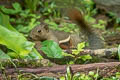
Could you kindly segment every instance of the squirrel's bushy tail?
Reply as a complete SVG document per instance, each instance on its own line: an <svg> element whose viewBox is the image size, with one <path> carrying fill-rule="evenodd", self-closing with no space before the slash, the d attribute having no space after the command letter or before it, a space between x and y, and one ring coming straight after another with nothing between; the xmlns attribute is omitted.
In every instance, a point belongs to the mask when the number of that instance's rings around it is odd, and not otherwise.
<svg viewBox="0 0 120 80"><path fill-rule="evenodd" d="M85 35L87 35L90 48L91 49L99 49L104 47L104 43L102 39L99 37L101 36L99 36L93 32L90 25L85 21L84 17L80 11L74 8L70 9L69 8L68 14L69 18L73 21L74 21L78 24L80 29L82 30Z"/></svg>

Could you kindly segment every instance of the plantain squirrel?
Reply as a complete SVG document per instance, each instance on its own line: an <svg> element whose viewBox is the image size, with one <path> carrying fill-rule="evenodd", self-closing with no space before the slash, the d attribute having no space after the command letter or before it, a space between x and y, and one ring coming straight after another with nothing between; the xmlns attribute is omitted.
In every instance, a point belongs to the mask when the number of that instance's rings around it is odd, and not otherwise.
<svg viewBox="0 0 120 80"><path fill-rule="evenodd" d="M59 31L53 30L49 28L48 29L48 25L44 23L43 23L38 26L32 29L32 31L30 33L29 37L33 39L31 40L37 41L41 41L41 42L45 40L52 40L58 43L62 49L66 49L74 47L72 45L72 40L70 34L71 33L67 33L63 31ZM76 44L79 42L75 43L75 45L78 45ZM72 35L73 37L75 36L73 35ZM80 40L76 40L78 41Z"/></svg>
<svg viewBox="0 0 120 80"><path fill-rule="evenodd" d="M82 41L80 38L81 38L81 34L79 37L79 34L73 34L67 33L63 31L58 31L52 30L48 28L48 25L43 23L44 24L41 24L33 29L30 33L30 37L35 41L41 41L48 40L52 40L58 43L59 44L65 43L66 42L70 42L70 45L68 46L72 46L73 45L74 47L78 46L76 45ZM68 15L71 20L76 22L78 25L80 29L81 27L81 31L83 31L83 33L87 36L89 44L89 48L92 49L96 49L103 48L104 46L103 40L95 33L93 31L91 28L90 24L89 26L88 24L85 20L84 17L81 12L74 8L75 9L71 9L68 11Z"/></svg>

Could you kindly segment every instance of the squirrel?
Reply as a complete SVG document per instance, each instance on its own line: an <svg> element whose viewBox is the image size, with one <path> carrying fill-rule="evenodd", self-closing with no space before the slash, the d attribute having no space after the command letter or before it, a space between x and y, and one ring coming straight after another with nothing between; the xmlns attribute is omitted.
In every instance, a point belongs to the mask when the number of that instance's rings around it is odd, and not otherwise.
<svg viewBox="0 0 120 80"><path fill-rule="evenodd" d="M32 31L30 33L29 37L34 41L40 41L41 42L47 40L52 40L59 44L59 46L63 49L68 49L72 47L72 44L70 34L63 31L59 31L53 30L47 27L49 26L45 23L43 23L39 25L32 29Z"/></svg>
<svg viewBox="0 0 120 80"><path fill-rule="evenodd" d="M33 29L30 33L30 37L35 41L41 41L48 40L52 40L56 42L60 45L61 48L66 49L73 47L73 46L76 47L78 43L79 43L83 40L80 39L81 35L77 34L73 34L67 33L63 31L57 31L49 29L47 24L43 23L44 24L41 24ZM89 45L90 47L90 49L99 49L104 47L103 40L96 34L95 34L91 28L90 24L89 26L88 24L85 20L84 17L81 12L76 9L70 9L70 11L68 11L68 16L71 20L76 22L78 25L80 29L81 27L81 31L83 31L83 33L87 36ZM68 42L70 43L67 45L71 47L67 47L63 44L67 42Z"/></svg>
<svg viewBox="0 0 120 80"><path fill-rule="evenodd" d="M101 36L97 35L94 31L93 33L92 27L87 23L89 22L86 22L83 15L80 11L75 8L72 8L68 10L68 17L78 25L81 30L81 32L82 30L84 34L88 37L88 42L91 50L92 49L99 49L104 47L104 41L99 37Z"/></svg>

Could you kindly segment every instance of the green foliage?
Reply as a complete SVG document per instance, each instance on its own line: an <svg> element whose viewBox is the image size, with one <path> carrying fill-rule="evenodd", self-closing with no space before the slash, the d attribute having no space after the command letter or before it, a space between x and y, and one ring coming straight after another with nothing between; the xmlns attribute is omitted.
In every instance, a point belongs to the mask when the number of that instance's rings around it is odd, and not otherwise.
<svg viewBox="0 0 120 80"><path fill-rule="evenodd" d="M80 72L73 74L72 72L70 68L71 67L67 67L67 72L65 77L60 77L60 80L119 80L119 78L117 77L112 76L108 78L102 78L101 76L101 79L98 73L98 69L97 72L97 73L90 71L87 75L82 73L78 73ZM118 72L117 71L117 73L118 73Z"/></svg>
<svg viewBox="0 0 120 80"><path fill-rule="evenodd" d="M7 46L7 48L8 48L14 51L20 55L24 55L22 54L26 55L25 54L27 55L32 49L34 45L33 43L27 41L23 35L19 33L15 32L9 30L3 26L0 25L0 44ZM15 44L16 43L18 44Z"/></svg>
<svg viewBox="0 0 120 80"><path fill-rule="evenodd" d="M20 58L24 58L29 55L29 53L33 51L35 55L38 56L38 54L34 52L33 50L34 46L34 43L27 41L27 39L20 33L11 26L9 22L9 17L8 16L1 13L0 14L0 20L1 18L0 23L0 44L4 45L9 49L15 52L11 53L13 54L14 53L18 55L19 55ZM40 59L40 54L39 57Z"/></svg>
<svg viewBox="0 0 120 80"><path fill-rule="evenodd" d="M21 12L22 9L19 3L13 3L12 5L14 9L8 9L3 6L0 6L0 8L4 13L9 14L16 14L20 12Z"/></svg>
<svg viewBox="0 0 120 80"><path fill-rule="evenodd" d="M32 28L41 23L40 22L36 20L39 19L40 19L41 16L36 14L31 13L30 10L31 9L28 9L22 10L22 8L20 4L16 2L17 3L13 3L13 7L15 7L15 9L8 9L3 6L0 7L1 11L5 13L5 14L14 15L18 15L16 17L12 18L10 18L10 22L16 24L14 25L16 29L20 32L24 33L28 33L31 29L32 31Z"/></svg>
<svg viewBox="0 0 120 80"><path fill-rule="evenodd" d="M60 17L60 13L58 9L55 8L57 7L54 1L43 1L45 0L39 2L40 6L40 11L42 15L47 16L51 16L52 14L52 17Z"/></svg>
<svg viewBox="0 0 120 80"><path fill-rule="evenodd" d="M37 25L41 23L40 22L36 20L40 19L41 16L39 15L35 15L37 14L30 13L30 10L25 10L23 11L19 14L20 18L19 19L15 18L17 19L11 18L14 19L10 21L17 24L16 27L17 30L24 33L27 33L31 30ZM25 22L25 23L24 24L24 22Z"/></svg>
<svg viewBox="0 0 120 80"><path fill-rule="evenodd" d="M11 58L0 49L0 59L11 59Z"/></svg>
<svg viewBox="0 0 120 80"><path fill-rule="evenodd" d="M0 13L0 25L1 25L12 31L16 31L15 32L17 31L10 25L9 20L9 16L4 14L1 12Z"/></svg>
<svg viewBox="0 0 120 80"><path fill-rule="evenodd" d="M12 51L8 51L7 54L7 55L11 57L11 59L19 59L20 58L19 54L16 53Z"/></svg>
<svg viewBox="0 0 120 80"><path fill-rule="evenodd" d="M116 28L119 30L119 27L118 27L119 26L118 24L120 24L120 18L118 17L116 13L110 12L108 13L111 18L110 20L112 20L112 19L115 20L115 23L113 27ZM118 27L118 28L117 27Z"/></svg>
<svg viewBox="0 0 120 80"><path fill-rule="evenodd" d="M93 24L93 27L98 28L104 30L105 30L105 26L106 22L102 20L99 20L97 24Z"/></svg>
<svg viewBox="0 0 120 80"><path fill-rule="evenodd" d="M72 52L72 54L77 55L82 51L83 51L83 49L85 46L85 42L81 43L80 42L77 46L77 49L73 49Z"/></svg>
<svg viewBox="0 0 120 80"><path fill-rule="evenodd" d="M91 23L95 23L96 20L94 18L89 15L85 15L85 20Z"/></svg>
<svg viewBox="0 0 120 80"><path fill-rule="evenodd" d="M63 58L62 51L62 50L57 43L51 40L47 40L43 42L42 41L42 45L41 49L48 57L53 58Z"/></svg>
<svg viewBox="0 0 120 80"><path fill-rule="evenodd" d="M90 23L92 23L92 27L100 29L105 30L105 26L107 22L103 20L99 19L101 20L97 20L99 21L96 23L96 19L92 17L89 15L85 15L85 20Z"/></svg>
<svg viewBox="0 0 120 80"><path fill-rule="evenodd" d="M28 57L29 57L32 59L43 59L43 57L39 54L41 53L37 52L37 51L34 47L30 53L29 53ZM28 58L28 59L29 59L30 58Z"/></svg>
<svg viewBox="0 0 120 80"><path fill-rule="evenodd" d="M74 58L74 60L69 62L69 64L73 64L77 61L80 61L78 62L79 64L81 59L83 63L84 62L93 58L88 54L89 55L84 55L80 56L80 52L84 50L83 48L85 47L85 42L81 42L83 43L79 43L77 46L77 49L73 49L72 52L72 54L68 54L63 52L64 57L65 56L69 56Z"/></svg>
<svg viewBox="0 0 120 80"><path fill-rule="evenodd" d="M4 13L9 14L16 14L22 11L22 8L20 4L16 2L12 4L12 5L14 9L8 9L3 6L0 6L0 8ZM29 12L35 12L39 3L40 0L25 0L25 4L26 2L25 7L31 11Z"/></svg>
<svg viewBox="0 0 120 80"><path fill-rule="evenodd" d="M81 51L83 51L83 49L85 46L85 42L81 42L83 43L79 43L77 46L77 49L73 49L72 51L72 55L76 56L75 57L80 54ZM82 55L84 56L80 56L76 58L77 59L75 60L80 59L84 61L91 59L93 58L89 55Z"/></svg>
<svg viewBox="0 0 120 80"><path fill-rule="evenodd" d="M30 12L35 12L37 8L38 4L40 0L25 0L26 6L26 8L30 9Z"/></svg>
<svg viewBox="0 0 120 80"><path fill-rule="evenodd" d="M67 72L65 78L63 77L60 78L60 80L98 80L99 75L98 74L97 72L95 75L95 73L91 71L91 73L90 71L88 75L86 75L81 73L77 73L73 75L71 70L70 67L67 67Z"/></svg>
<svg viewBox="0 0 120 80"><path fill-rule="evenodd" d="M25 18L21 19L23 18L17 20L16 23L16 25L18 22L18 25L16 27L16 29L20 32L25 33L29 33L33 28L39 24L41 23L36 20L40 18L40 16L34 15L34 14L30 16L35 16L31 18L30 21L25 23L26 25L25 27L24 24L20 24L23 23L24 19ZM28 16L26 13L25 15L27 15L26 19L30 14L28 12Z"/></svg>
<svg viewBox="0 0 120 80"><path fill-rule="evenodd" d="M114 12L110 12L108 13L110 17L116 17L117 14L113 13Z"/></svg>
<svg viewBox="0 0 120 80"><path fill-rule="evenodd" d="M26 33L28 34L30 30L37 25L41 23L38 21L41 17L41 15L47 17L47 18L60 17L61 15L58 7L62 8L73 7L78 7L79 5L79 9L83 11L85 14L86 15L85 18L88 22L95 23L95 19L90 16L94 16L92 15L96 14L96 9L92 9L94 4L92 0L76 0L78 1L72 0L64 0L66 1L58 0L63 4L59 4L59 2L58 2L59 6L56 5L55 2L59 1L57 0L52 1L38 0L25 0L26 6L25 4L26 9L23 9L21 5L18 3L13 3L12 6L14 8L10 9L3 7L5 6L0 6L0 15L0 44L4 45L8 48L7 53L3 52L0 48L0 59L11 59L15 58L30 59L42 59L42 57L37 51L34 47L34 43L27 41L23 34L22 34L18 32ZM71 57L75 59L74 60L67 63L69 64L73 64L78 61L80 61L80 60L84 62L93 58L89 55L85 55L81 56L80 53L83 49L85 46L85 42L81 43L78 44L77 49L73 49L71 54L64 53L61 49L58 44L52 41L47 41L49 40L42 42L42 48L39 50L42 50L48 57L53 58L62 58L65 56ZM100 77L98 73L91 72L90 71L88 75L79 73L73 74L69 66L67 69L67 72L65 76L66 77L61 77L60 80L115 80L119 80L120 73L118 72L116 73L116 77L104 78L99 79L101 78ZM45 22L49 24L50 28L56 30L68 32L72 32L76 29L76 25L71 23L63 22L62 21L62 25L60 24L61 27L57 27L59 26L58 24L53 21L46 19ZM39 77L33 74L31 74L34 78L34 80L57 80L56 78L44 76L45 77ZM98 24L94 24L93 27L104 29L104 25L107 23L104 21L100 20L99 19ZM110 17L111 16L114 18L116 18L116 23L120 23L120 18L117 18L115 13L110 13ZM28 80L31 78L23 78L23 75L20 75L18 76L19 80ZM118 48L118 53L119 59L120 61L120 45ZM9 22L9 20L14 26L13 28ZM15 16L9 19L9 18L10 15ZM8 14L9 16L5 15L2 13ZM35 13L37 12L41 12L39 14ZM39 9L37 9L38 7L39 5ZM0 65L1 67L1 62Z"/></svg>
<svg viewBox="0 0 120 80"><path fill-rule="evenodd" d="M93 73L95 72L90 72L94 74L93 75L88 74L88 75L83 74L79 73L78 73L73 76L73 80L97 80L97 79L93 77L96 75L98 75Z"/></svg>
<svg viewBox="0 0 120 80"><path fill-rule="evenodd" d="M120 72L117 72L116 74L116 78L119 78L120 80Z"/></svg>
<svg viewBox="0 0 120 80"><path fill-rule="evenodd" d="M55 21L51 21L47 19L45 21L43 21L49 25L50 26L48 27L54 30L62 31L74 33L72 32L75 31L76 27L76 25L72 23L61 22L59 22L63 24L59 24L59 25L54 22Z"/></svg>
<svg viewBox="0 0 120 80"><path fill-rule="evenodd" d="M94 6L94 4L93 0L84 0L80 2L82 3L80 4L83 4L83 9L82 9L85 13L86 14L90 16L92 16L96 14L97 13L95 8L94 10L93 4Z"/></svg>

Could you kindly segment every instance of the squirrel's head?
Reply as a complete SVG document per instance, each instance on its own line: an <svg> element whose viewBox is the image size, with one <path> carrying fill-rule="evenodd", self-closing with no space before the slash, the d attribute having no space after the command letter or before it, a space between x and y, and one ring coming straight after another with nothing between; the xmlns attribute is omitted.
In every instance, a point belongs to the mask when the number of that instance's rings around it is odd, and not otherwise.
<svg viewBox="0 0 120 80"><path fill-rule="evenodd" d="M49 29L47 24L41 24L32 29L32 31L30 33L30 38L32 38L34 40L38 41L42 41L47 40L49 32Z"/></svg>

